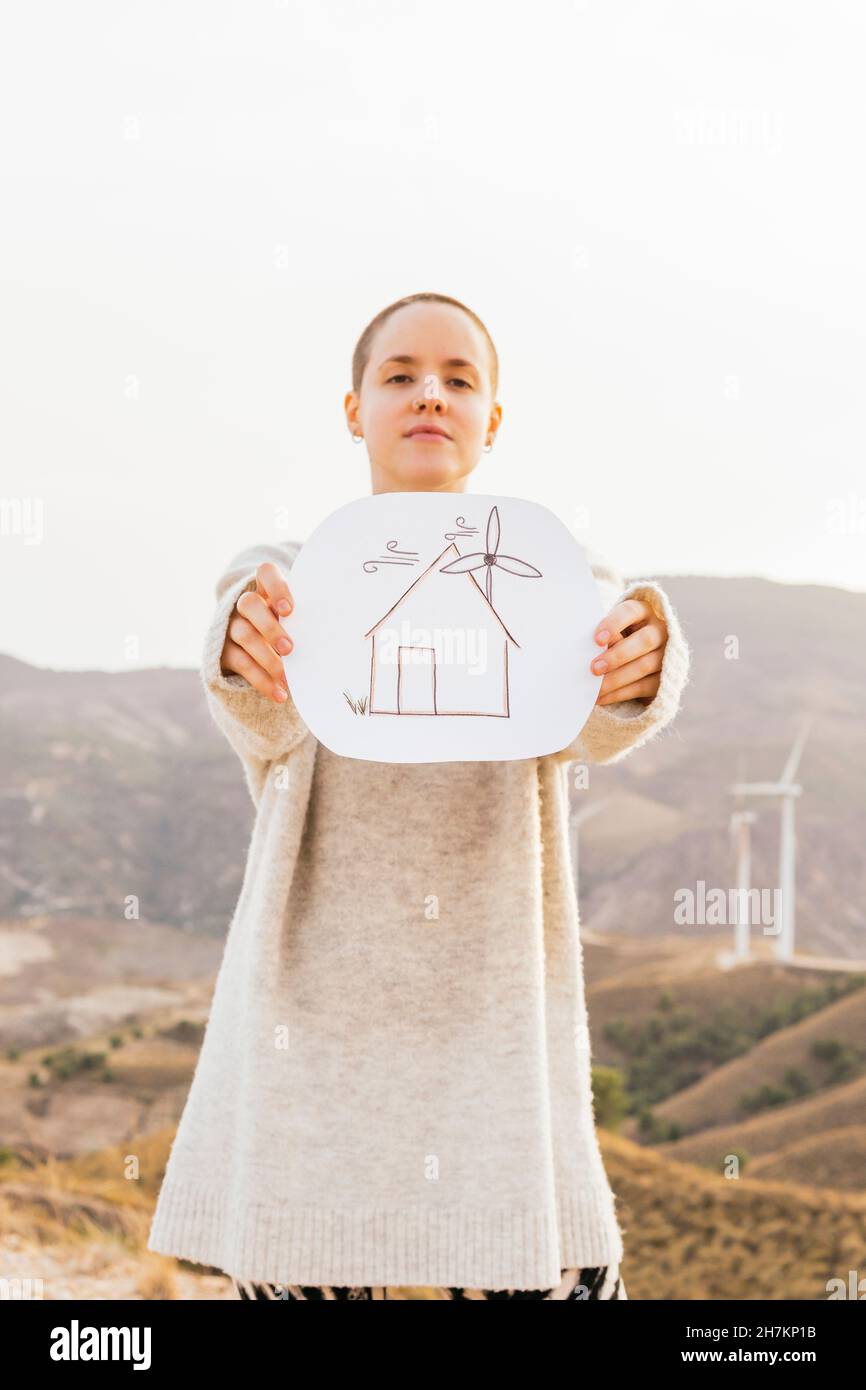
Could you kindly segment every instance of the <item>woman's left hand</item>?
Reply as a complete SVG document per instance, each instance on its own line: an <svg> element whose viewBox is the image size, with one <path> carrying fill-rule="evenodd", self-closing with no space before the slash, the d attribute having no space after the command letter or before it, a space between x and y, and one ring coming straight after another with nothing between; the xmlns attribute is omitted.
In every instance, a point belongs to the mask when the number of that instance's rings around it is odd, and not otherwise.
<svg viewBox="0 0 866 1390"><path fill-rule="evenodd" d="M661 669L668 637L668 627L645 600L629 598L617 604L598 625L594 638L603 646L607 645L607 651L592 660L591 669L594 674L605 674L596 703L603 705L639 698L644 704L650 704L659 690Z"/></svg>

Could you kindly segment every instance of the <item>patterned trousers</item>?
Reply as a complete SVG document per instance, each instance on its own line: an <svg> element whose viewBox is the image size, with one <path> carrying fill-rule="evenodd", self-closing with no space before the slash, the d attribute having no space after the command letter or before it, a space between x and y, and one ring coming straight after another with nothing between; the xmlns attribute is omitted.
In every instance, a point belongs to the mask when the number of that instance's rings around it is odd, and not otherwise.
<svg viewBox="0 0 866 1390"><path fill-rule="evenodd" d="M562 1270L561 1283L553 1289L507 1290L492 1290L446 1287L431 1289L434 1299L442 1301L527 1299L572 1300L628 1299L625 1286L617 1268L612 1266ZM245 1281L230 1276L238 1298L245 1300L253 1299L294 1301L321 1300L406 1300L405 1292L398 1287L382 1286L353 1287L339 1286L297 1286Z"/></svg>

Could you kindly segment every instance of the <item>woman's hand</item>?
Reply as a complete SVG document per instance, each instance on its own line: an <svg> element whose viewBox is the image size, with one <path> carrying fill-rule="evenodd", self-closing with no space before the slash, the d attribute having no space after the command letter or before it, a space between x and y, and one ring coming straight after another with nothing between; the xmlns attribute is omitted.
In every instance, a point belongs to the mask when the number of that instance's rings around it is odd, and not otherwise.
<svg viewBox="0 0 866 1390"><path fill-rule="evenodd" d="M278 567L270 562L263 562L256 570L256 591L243 592L238 599L227 626L227 634L221 657L222 674L236 673L244 677L250 685L275 702L284 702L288 697L288 689L281 657L292 650L293 644L277 618L293 611L293 599L285 579Z"/></svg>
<svg viewBox="0 0 866 1390"><path fill-rule="evenodd" d="M656 697L660 683L660 673L668 637L668 626L643 599L630 598L618 603L599 624L595 634L596 641L607 646L607 651L592 660L591 669L595 675L605 673L596 704L604 705L637 698L647 705Z"/></svg>

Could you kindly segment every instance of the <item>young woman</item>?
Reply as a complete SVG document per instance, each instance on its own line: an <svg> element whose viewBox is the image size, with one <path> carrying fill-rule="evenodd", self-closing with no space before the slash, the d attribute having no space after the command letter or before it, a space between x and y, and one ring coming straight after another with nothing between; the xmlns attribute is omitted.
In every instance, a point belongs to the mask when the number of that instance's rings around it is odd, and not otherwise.
<svg viewBox="0 0 866 1390"><path fill-rule="evenodd" d="M595 635L601 649L591 668L604 676L595 708L572 745L543 758L494 762L394 765L339 757L318 743L294 706L281 659L292 646L290 571L300 545L257 544L236 557L217 585L218 606L205 642L201 677L212 715L240 758L257 813L240 897L230 926L202 1049L160 1191L148 1248L226 1270L240 1298L347 1299L403 1298L421 1288L441 1299L623 1299L622 1237L595 1130L582 955L568 842L567 764L619 761L673 720L688 676L689 650L667 595L650 580L629 585L603 565L592 566L609 608ZM357 344L344 414L353 440L366 443L373 491L454 492L456 513L472 507L466 483L500 428L497 354L485 326L469 308L446 296L422 293L390 305L370 323Z"/></svg>

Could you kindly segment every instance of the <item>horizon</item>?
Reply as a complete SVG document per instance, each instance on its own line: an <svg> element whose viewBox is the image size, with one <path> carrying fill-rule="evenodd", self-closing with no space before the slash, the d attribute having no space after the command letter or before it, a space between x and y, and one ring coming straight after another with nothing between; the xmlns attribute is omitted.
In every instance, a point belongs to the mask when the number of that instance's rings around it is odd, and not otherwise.
<svg viewBox="0 0 866 1390"><path fill-rule="evenodd" d="M127 662L112 668L104 665L70 666L48 666L0 649L0 661L9 660L47 674L100 674L115 675L162 671L177 672L190 671L197 674L201 661L189 663L139 663ZM759 575L723 575L665 572L659 571L652 575L637 574L624 576L627 584L641 578L653 578L663 585L668 580L698 581L710 583L721 582L763 583L791 588L825 589L847 594L866 596L866 591L851 589L838 585L815 582L782 579Z"/></svg>

